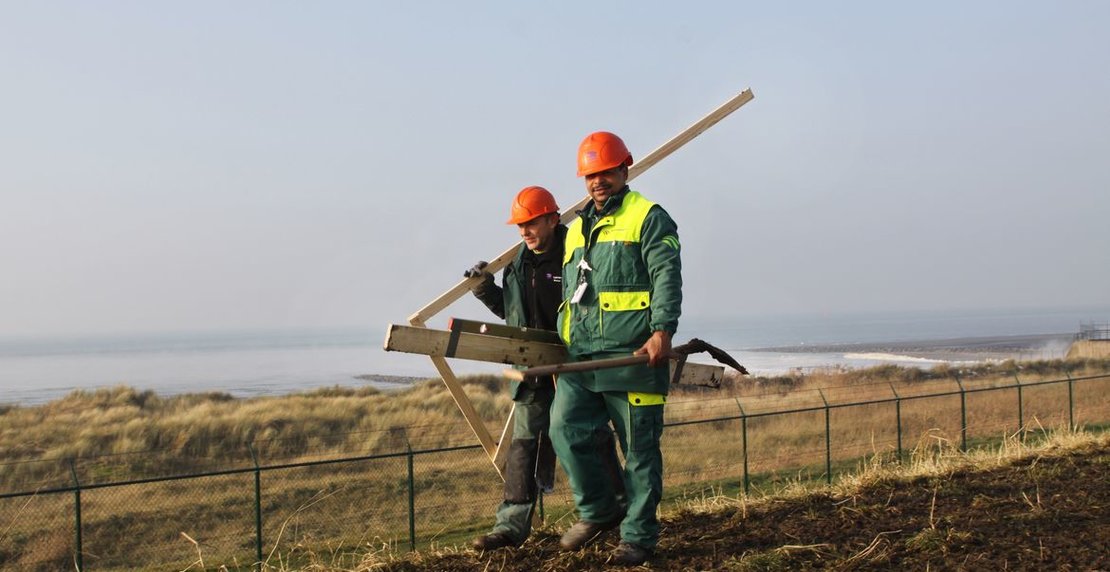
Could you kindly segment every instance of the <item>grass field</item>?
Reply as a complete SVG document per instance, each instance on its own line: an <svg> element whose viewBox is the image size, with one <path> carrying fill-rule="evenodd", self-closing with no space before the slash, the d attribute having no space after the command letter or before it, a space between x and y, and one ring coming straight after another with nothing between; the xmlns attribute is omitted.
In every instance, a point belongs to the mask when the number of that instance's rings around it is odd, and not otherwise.
<svg viewBox="0 0 1110 572"><path fill-rule="evenodd" d="M400 455L321 465L269 469L258 474L264 558L272 567L291 566L325 554L337 565L355 566L368 551L402 552L408 549L410 520L419 547L434 548L460 544L487 527L500 494L499 482L480 450L472 448L412 455L411 479L407 452L474 444L474 440L438 379L395 394L336 388L287 397L235 400L216 393L166 398L125 388L73 394L41 407L8 407L0 415L0 479L6 491L40 490L82 483L81 513L85 566L90 569L128 569L145 562L180 570L203 563L246 569L255 561L255 476L253 472L95 488L98 484L254 466L251 451L262 467L368 455ZM1108 360L1001 363L958 371L943 368L927 371L889 367L778 378L732 379L720 390L677 389L671 394L664 437L666 507L673 508L694 499L743 490L745 473L752 496L771 494L793 483L825 480L827 461L834 476L855 472L864 463L896 457L900 424L903 457L956 449L961 442L961 396L921 397L964 389L968 443L972 447L1068 427L1069 402L1073 402L1076 425L1097 425L1110 420L1110 379L1076 382L1069 400L1068 383L1023 388L1006 386L1110 372ZM0 566L6 569L71 569L76 538L74 493L0 498ZM467 392L495 435L510 404L498 378L466 379ZM543 499L549 526L569 526L573 506L562 480L558 492ZM898 397L900 402L849 405Z"/></svg>

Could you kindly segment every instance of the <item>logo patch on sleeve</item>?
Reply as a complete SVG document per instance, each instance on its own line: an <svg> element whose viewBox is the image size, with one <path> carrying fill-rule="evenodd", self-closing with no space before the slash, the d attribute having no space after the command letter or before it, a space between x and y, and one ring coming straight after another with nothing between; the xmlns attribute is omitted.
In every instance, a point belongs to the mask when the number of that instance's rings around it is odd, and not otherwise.
<svg viewBox="0 0 1110 572"><path fill-rule="evenodd" d="M680 244L677 236L673 235L667 235L660 240L667 245L676 250L680 250Z"/></svg>

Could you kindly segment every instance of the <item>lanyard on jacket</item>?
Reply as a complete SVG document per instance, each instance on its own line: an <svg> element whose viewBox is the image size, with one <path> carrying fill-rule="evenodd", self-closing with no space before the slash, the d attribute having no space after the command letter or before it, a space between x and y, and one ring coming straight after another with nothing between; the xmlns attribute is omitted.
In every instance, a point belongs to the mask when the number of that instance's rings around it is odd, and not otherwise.
<svg viewBox="0 0 1110 572"><path fill-rule="evenodd" d="M580 302L588 286L587 273L593 270L589 262L589 257L592 246L596 243L596 238L600 233L593 232L597 223L610 213L619 209L629 189L626 184L618 194L611 197L604 206L605 210L596 212L596 221L587 219L588 206L577 213L582 221L580 225L584 243L582 257L578 264L577 285L570 302L575 304ZM614 203L613 198L619 199Z"/></svg>

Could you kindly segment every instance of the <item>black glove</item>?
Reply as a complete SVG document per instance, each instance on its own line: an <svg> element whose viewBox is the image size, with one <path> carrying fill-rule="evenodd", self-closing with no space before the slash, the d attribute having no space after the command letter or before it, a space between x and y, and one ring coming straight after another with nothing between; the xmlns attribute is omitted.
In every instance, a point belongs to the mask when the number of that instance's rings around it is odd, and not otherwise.
<svg viewBox="0 0 1110 572"><path fill-rule="evenodd" d="M480 297L489 293L495 285L494 276L484 269L489 264L484 261L480 261L469 269L464 272L464 277L469 278L481 278L481 281L471 287L471 290Z"/></svg>
<svg viewBox="0 0 1110 572"><path fill-rule="evenodd" d="M480 261L471 268L464 271L464 277L469 278L473 278L478 277L483 275L492 276L492 275L484 270L488 263L485 261Z"/></svg>

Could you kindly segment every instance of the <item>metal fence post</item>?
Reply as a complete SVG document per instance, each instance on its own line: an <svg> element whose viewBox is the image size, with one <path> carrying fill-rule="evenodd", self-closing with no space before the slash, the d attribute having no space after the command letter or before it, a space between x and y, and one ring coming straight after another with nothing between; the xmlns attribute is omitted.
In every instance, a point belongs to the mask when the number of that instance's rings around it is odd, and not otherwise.
<svg viewBox="0 0 1110 572"><path fill-rule="evenodd" d="M824 403L825 415L825 434L826 456L826 478L827 484L831 484L832 480L831 469L831 440L830 417L830 411L829 404L822 391L819 387L818 391Z"/></svg>
<svg viewBox="0 0 1110 572"><path fill-rule="evenodd" d="M409 529L410 551L415 551L415 489L414 466L414 454L411 445L406 436L407 459L408 473L408 497Z"/></svg>
<svg viewBox="0 0 1110 572"><path fill-rule="evenodd" d="M263 540L262 521L261 496L260 467L256 453L252 443L248 443L248 447L254 467L255 517L256 538L255 541L257 565L259 572L263 567Z"/></svg>
<svg viewBox="0 0 1110 572"><path fill-rule="evenodd" d="M83 549L82 530L81 507L81 486L75 468L74 458L69 459L69 465L75 489L75 551L76 565L78 572L84 569L83 562Z"/></svg>
<svg viewBox="0 0 1110 572"><path fill-rule="evenodd" d="M1071 377L1069 372L1065 371L1065 375L1067 376L1068 386L1068 396L1069 406L1068 410L1069 420L1069 431L1075 431L1076 427L1074 421L1073 379Z"/></svg>
<svg viewBox="0 0 1110 572"><path fill-rule="evenodd" d="M1022 386L1016 368L1013 374L1017 385L1018 409L1017 407L1018 415L1018 433L1024 434L1023 404Z"/></svg>
<svg viewBox="0 0 1110 572"><path fill-rule="evenodd" d="M966 391L957 373L953 375L960 389L961 413L961 441L960 450L966 452L967 448L967 432L966 409Z"/></svg>
<svg viewBox="0 0 1110 572"><path fill-rule="evenodd" d="M742 437L743 473L743 486L745 495L749 494L750 490L750 481L748 457L748 443L747 420L747 416L738 398L734 398L741 414Z"/></svg>
<svg viewBox="0 0 1110 572"><path fill-rule="evenodd" d="M903 459L903 442L902 444L903 435L901 417L901 398L892 383L888 382L895 398L896 419L897 441L897 459L900 464Z"/></svg>

